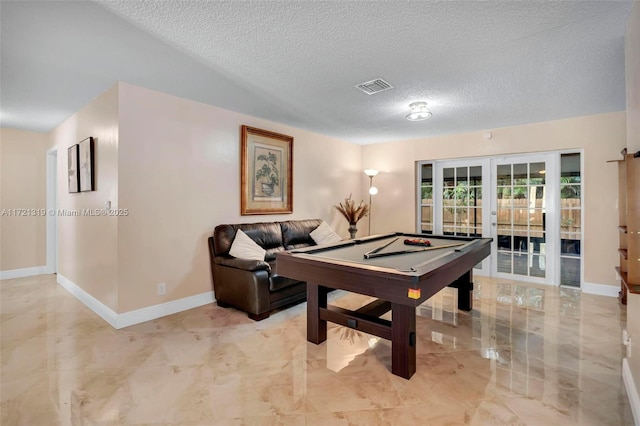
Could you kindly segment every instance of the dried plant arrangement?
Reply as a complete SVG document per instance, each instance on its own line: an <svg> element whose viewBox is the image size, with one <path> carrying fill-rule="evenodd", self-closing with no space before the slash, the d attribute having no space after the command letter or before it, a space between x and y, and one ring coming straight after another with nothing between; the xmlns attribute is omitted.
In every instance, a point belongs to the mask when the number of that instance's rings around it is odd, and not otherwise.
<svg viewBox="0 0 640 426"><path fill-rule="evenodd" d="M345 199L344 203L340 203L334 207L345 217L349 224L355 224L361 219L369 214L370 206L362 201L356 206L355 202L352 198L352 194L347 198Z"/></svg>

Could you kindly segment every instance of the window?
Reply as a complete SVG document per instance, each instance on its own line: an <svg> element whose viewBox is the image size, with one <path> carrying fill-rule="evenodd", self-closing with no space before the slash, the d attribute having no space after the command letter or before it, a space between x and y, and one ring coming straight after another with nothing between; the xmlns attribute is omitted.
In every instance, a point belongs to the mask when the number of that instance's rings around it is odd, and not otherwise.
<svg viewBox="0 0 640 426"><path fill-rule="evenodd" d="M581 267L581 252L582 230L581 224L582 210L581 190L582 186L581 177L581 158L580 153L561 154L560 196L560 284L575 287L580 287Z"/></svg>
<svg viewBox="0 0 640 426"><path fill-rule="evenodd" d="M429 163L420 165L420 222L421 232L427 234L433 234L434 224L433 214L434 210L433 189L433 164Z"/></svg>

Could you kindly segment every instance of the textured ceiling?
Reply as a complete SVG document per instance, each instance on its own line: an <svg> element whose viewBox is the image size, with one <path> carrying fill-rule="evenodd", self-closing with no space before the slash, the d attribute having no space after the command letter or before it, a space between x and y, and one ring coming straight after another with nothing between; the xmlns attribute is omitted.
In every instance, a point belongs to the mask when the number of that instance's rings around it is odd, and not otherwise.
<svg viewBox="0 0 640 426"><path fill-rule="evenodd" d="M89 2L23 1L0 3L1 33L0 118L2 126L48 132L118 80L357 143L370 143L495 128L625 109L624 35L632 1L534 1L516 2L426 1L126 1ZM405 119L410 102L426 100L434 116L425 122L410 122ZM375 78L387 79L395 88L373 95L364 94L353 86Z"/></svg>

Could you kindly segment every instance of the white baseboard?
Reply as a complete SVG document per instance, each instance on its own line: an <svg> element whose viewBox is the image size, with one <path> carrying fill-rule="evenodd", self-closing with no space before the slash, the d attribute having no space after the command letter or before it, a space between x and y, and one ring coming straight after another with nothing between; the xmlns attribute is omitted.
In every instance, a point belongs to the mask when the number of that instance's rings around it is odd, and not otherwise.
<svg viewBox="0 0 640 426"><path fill-rule="evenodd" d="M148 321L215 302L214 296L212 291L207 292L168 302L118 314L65 277L58 274L58 283L68 291L81 302L111 325L114 329L119 329Z"/></svg>
<svg viewBox="0 0 640 426"><path fill-rule="evenodd" d="M176 300L131 311L118 315L117 320L117 329L122 328L176 313L184 311L204 305L213 303L215 301L212 290L208 292L199 294Z"/></svg>
<svg viewBox="0 0 640 426"><path fill-rule="evenodd" d="M39 267L34 267L19 269L8 270L4 271L0 271L0 280L20 278L39 275L47 273L47 266L41 266Z"/></svg>
<svg viewBox="0 0 640 426"><path fill-rule="evenodd" d="M634 419L635 425L640 426L640 396L638 392L638 388L634 381L633 375L632 375L627 358L623 359L622 373L623 379Z"/></svg>
<svg viewBox="0 0 640 426"><path fill-rule="evenodd" d="M581 288L582 292L590 294L606 296L611 297L618 297L618 293L621 287L615 286L608 285L583 282Z"/></svg>
<svg viewBox="0 0 640 426"><path fill-rule="evenodd" d="M117 320L118 314L94 297L78 286L70 280L59 273L57 275L57 282L77 299L111 325L112 327L117 328Z"/></svg>

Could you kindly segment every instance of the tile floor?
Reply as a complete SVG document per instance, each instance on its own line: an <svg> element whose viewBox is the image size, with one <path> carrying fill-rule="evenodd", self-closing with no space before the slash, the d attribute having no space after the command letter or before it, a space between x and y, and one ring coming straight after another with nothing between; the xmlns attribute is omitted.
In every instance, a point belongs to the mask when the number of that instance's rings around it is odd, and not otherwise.
<svg viewBox="0 0 640 426"><path fill-rule="evenodd" d="M305 342L305 304L296 305L256 324L240 312L209 305L116 331L58 285L52 275L1 281L1 425L342 425L633 425L633 420L621 376L622 347L620 334L627 314L614 298L582 294L575 290L477 278L473 313L457 312L454 289L445 289L419 308L417 372L409 381L390 374L390 342L336 325L329 328L327 342L318 346ZM370 300L366 297L335 291L330 296L334 304L354 309Z"/></svg>

